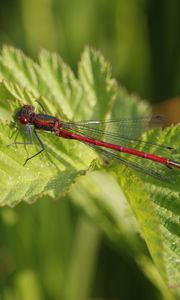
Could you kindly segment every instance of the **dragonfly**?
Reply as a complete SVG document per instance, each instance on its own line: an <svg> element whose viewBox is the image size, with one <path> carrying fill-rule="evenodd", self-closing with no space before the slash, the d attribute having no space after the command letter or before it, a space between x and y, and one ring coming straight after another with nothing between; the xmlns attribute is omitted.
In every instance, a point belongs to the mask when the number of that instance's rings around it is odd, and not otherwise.
<svg viewBox="0 0 180 300"><path fill-rule="evenodd" d="M160 179L168 179L172 169L180 169L180 162L168 158L173 151L172 147L142 140L138 137L145 131L160 124L162 121L162 116L157 116L140 118L113 120L93 120L74 122L63 121L56 117L43 113L36 113L34 106L26 104L17 109L16 116L19 123L24 126L29 139L27 142L20 142L14 141L14 144L33 144L33 136L34 134L40 147L40 150L30 157L25 160L24 165L30 160L42 153L46 149L38 133L39 130L53 133L58 137L67 139L76 140L86 144L104 156L122 163L135 170Z"/></svg>

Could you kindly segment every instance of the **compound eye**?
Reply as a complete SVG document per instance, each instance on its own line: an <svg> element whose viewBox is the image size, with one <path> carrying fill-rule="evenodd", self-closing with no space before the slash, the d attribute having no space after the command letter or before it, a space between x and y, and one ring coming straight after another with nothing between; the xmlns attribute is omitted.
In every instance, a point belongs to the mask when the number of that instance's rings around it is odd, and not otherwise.
<svg viewBox="0 0 180 300"><path fill-rule="evenodd" d="M23 124L27 124L29 122L27 117L23 116L22 115L19 119L20 123Z"/></svg>

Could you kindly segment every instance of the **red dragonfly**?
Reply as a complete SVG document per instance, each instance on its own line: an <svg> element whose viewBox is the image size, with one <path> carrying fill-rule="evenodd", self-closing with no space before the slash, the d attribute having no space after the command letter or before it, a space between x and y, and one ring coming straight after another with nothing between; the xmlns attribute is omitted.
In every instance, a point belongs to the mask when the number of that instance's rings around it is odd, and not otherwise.
<svg viewBox="0 0 180 300"><path fill-rule="evenodd" d="M37 153L25 160L24 165L30 160L44 151L45 147L36 130L41 130L53 132L55 135L63 138L77 140L86 144L94 149L99 153L107 157L115 159L136 170L160 179L169 178L167 171L174 168L180 169L180 162L167 158L167 154L171 154L173 148L167 146L139 140L138 137L143 131L157 125L162 121L160 116L142 118L100 121L65 122L53 116L42 113L35 113L35 109L34 106L28 105L24 105L16 112L16 117L21 124L25 126L27 135L29 136L29 141L25 143L15 141L13 144L33 144L32 133L34 133L41 148ZM136 149L142 147L143 151ZM158 155L151 153L157 151ZM165 153L165 155L159 155L159 153ZM164 165L164 168L159 167Z"/></svg>

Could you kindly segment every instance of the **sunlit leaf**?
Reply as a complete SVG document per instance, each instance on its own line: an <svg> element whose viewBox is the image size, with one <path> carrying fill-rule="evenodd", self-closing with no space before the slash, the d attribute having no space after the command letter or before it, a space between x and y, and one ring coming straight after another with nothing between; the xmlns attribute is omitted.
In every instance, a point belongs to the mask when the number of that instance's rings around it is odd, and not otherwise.
<svg viewBox="0 0 180 300"><path fill-rule="evenodd" d="M119 235L122 231L124 214L117 214L117 209L121 210L124 204L114 204L111 193L113 186L101 173L96 173L94 177L84 178L83 183L76 179L90 170L96 170L101 166L107 172L112 175L121 188L121 192L129 202L131 209L123 230L133 235L135 229L128 226L128 221L137 220L136 229L138 228L147 245L153 259L164 281L169 287L173 287L178 293L180 278L180 268L179 201L180 197L179 174L178 169L168 181L158 180L150 176L139 174L126 166L119 164L118 160L112 163L106 160L99 163L98 155L91 149L77 141L67 140L59 138L52 134L40 132L39 135L45 145L46 151L23 166L25 159L38 151L39 146L34 136L34 145L10 145L15 140L23 142L27 138L23 128L17 124L20 130L16 137L15 112L20 106L26 103L34 105L37 111L42 111L41 105L36 102L37 97L47 113L67 120L104 119L109 116L117 118L149 115L150 110L147 104L139 100L136 96L128 94L123 88L119 87L111 76L110 67L100 53L90 48L86 47L81 57L78 69L78 78L57 54L52 54L43 49L39 56L39 62L35 63L20 51L9 47L5 47L0 58L0 116L1 120L0 129L0 170L1 206L7 205L12 206L22 201L30 203L37 200L41 196L47 195L54 199L59 199L76 181L78 186L71 190L71 198L83 208L89 216L99 224L99 218L105 216L107 220L101 227L115 243L119 242ZM160 144L172 146L176 151L173 155L174 160L180 161L179 148L180 126L174 126L162 131L158 129L150 131L144 136L145 140ZM157 164L153 169L158 171L161 167ZM120 198L119 190L115 188L115 192ZM88 201L84 201L83 195L87 195ZM164 167L165 174L171 171ZM107 206L106 197L110 200Z"/></svg>

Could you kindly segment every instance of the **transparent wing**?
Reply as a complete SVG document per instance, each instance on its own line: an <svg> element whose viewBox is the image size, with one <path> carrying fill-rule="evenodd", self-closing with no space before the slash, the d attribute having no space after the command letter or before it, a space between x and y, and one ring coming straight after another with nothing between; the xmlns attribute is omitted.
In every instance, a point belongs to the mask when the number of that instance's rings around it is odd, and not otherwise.
<svg viewBox="0 0 180 300"><path fill-rule="evenodd" d="M165 145L158 145L154 143L140 140L140 138L143 132L149 129L162 125L165 121L164 117L158 116L154 116L151 117L115 120L101 121L97 120L93 121L67 122L62 122L63 128L74 133L77 133L84 136L95 139L110 143L116 144L122 146L135 148L137 145L141 144L145 152L150 148L153 153L158 149L158 153L163 155L170 154L173 149Z"/></svg>
<svg viewBox="0 0 180 300"><path fill-rule="evenodd" d="M118 153L114 150L101 148L94 145L87 144L87 145L95 150L99 154L109 158L110 159L116 160L120 163L127 166L136 171L155 178L161 180L161 181L170 182L176 175L177 174L175 170L167 167L167 166L155 163L155 162L145 159L137 157L136 158L123 153Z"/></svg>
<svg viewBox="0 0 180 300"><path fill-rule="evenodd" d="M94 137L104 135L104 132L108 138L108 136L119 137L119 135L123 137L132 138L136 139L137 138L145 131L151 128L156 127L162 125L165 121L163 117L159 116L155 116L153 117L135 118L131 119L109 120L105 121L97 120L92 121L68 122L63 122L63 127L70 128L68 129L79 131L83 134L83 133L87 135L87 134L92 135L88 137Z"/></svg>

